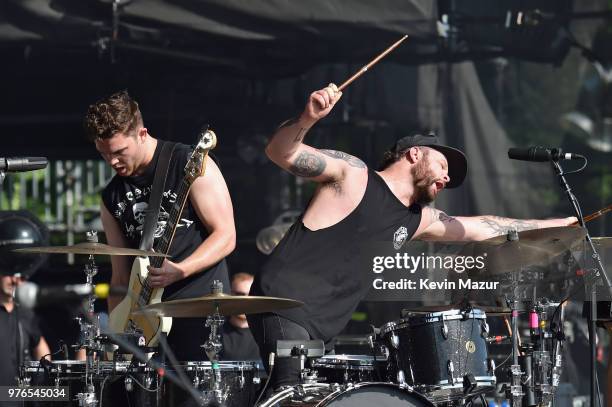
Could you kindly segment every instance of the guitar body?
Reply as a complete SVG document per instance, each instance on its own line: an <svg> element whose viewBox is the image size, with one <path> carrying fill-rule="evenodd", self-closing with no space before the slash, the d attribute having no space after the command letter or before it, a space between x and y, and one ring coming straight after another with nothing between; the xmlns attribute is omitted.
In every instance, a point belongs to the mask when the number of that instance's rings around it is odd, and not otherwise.
<svg viewBox="0 0 612 407"><path fill-rule="evenodd" d="M145 340L146 346L154 346L158 343L160 335L170 331L172 323L172 317L158 317L154 315L131 315L132 311L139 310L138 299L143 288L143 284L148 274L147 266L150 264L148 258L137 257L132 266L128 290L129 294L113 309L109 316L109 326L112 332L117 333L129 332L135 328L142 330ZM162 288L152 290L149 304L161 302L162 295L164 290Z"/></svg>

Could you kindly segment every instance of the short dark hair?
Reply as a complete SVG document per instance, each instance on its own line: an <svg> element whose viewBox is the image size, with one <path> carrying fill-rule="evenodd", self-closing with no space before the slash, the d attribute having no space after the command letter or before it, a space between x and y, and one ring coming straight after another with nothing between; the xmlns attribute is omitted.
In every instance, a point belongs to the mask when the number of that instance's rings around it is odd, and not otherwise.
<svg viewBox="0 0 612 407"><path fill-rule="evenodd" d="M410 148L419 146L410 146L401 150L397 150L394 148L385 152L383 155L383 159L379 169L380 171L384 170L394 163L400 160L406 153ZM429 154L429 147L421 147L425 157Z"/></svg>
<svg viewBox="0 0 612 407"><path fill-rule="evenodd" d="M138 125L142 125L143 121L137 102L131 98L126 90L122 90L113 94L90 105L84 120L84 127L87 137L91 141L98 139L110 139L115 133L121 132L127 134L134 130Z"/></svg>

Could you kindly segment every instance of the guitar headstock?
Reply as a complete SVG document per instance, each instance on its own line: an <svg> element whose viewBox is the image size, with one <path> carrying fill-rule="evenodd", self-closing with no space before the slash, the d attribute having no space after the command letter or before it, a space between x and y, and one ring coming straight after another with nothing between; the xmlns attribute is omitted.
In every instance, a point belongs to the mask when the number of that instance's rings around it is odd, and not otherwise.
<svg viewBox="0 0 612 407"><path fill-rule="evenodd" d="M185 168L185 176L191 184L199 177L203 175L205 171L205 167L206 159L210 150L216 147L217 139L216 134L205 125L200 132L197 143Z"/></svg>

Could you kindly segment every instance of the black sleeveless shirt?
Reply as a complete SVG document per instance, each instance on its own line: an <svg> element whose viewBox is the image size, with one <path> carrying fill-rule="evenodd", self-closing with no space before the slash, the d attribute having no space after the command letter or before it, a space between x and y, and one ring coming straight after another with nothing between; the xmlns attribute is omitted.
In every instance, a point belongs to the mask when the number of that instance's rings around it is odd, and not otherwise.
<svg viewBox="0 0 612 407"><path fill-rule="evenodd" d="M368 279L358 274L364 267L359 265L361 251L368 243L389 241L391 245L396 232L401 229L406 234L406 240L413 236L420 224L422 208L418 205L407 207L398 200L381 177L369 168L365 194L356 208L344 219L332 226L314 231L309 230L303 223L303 214L286 234L256 277L250 294L281 297L299 300L305 303L303 307L280 311L278 314L303 326L313 338L328 340L339 334L347 323L358 304L369 291Z"/></svg>
<svg viewBox="0 0 612 407"><path fill-rule="evenodd" d="M142 234L146 210L150 196L154 176L162 146L166 142L159 139L151 164L147 167L142 175L126 177L115 175L102 192L102 198L105 206L118 223L122 232L127 239L130 247L138 248ZM188 197L177 226L169 251L172 262L179 262L187 257L210 235L199 218ZM210 285L214 279L222 281L225 292L229 292L229 281L226 263L224 259L208 269L194 274L165 288L163 295L164 300L196 297L210 293ZM163 235L170 210L175 202L180 184L184 176L184 169L190 157L192 147L177 142L168 170L156 229L154 233L154 242Z"/></svg>

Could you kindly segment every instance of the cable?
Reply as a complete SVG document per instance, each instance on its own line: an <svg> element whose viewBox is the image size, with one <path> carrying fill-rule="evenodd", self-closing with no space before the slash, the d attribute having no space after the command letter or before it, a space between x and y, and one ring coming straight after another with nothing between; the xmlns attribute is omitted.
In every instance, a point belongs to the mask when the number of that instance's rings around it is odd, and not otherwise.
<svg viewBox="0 0 612 407"><path fill-rule="evenodd" d="M595 378L597 390L598 403L599 407L602 407L601 392L599 384L598 375L595 375Z"/></svg>
<svg viewBox="0 0 612 407"><path fill-rule="evenodd" d="M104 397L103 393L106 381L110 378L110 375L109 375L105 377L101 384L100 389L100 402L99 407L103 407L103 401Z"/></svg>
<svg viewBox="0 0 612 407"><path fill-rule="evenodd" d="M511 356L511 354L506 357L506 358L500 365L496 366L494 370L496 370L503 366L510 358Z"/></svg>
<svg viewBox="0 0 612 407"><path fill-rule="evenodd" d="M275 354L274 352L270 352L268 362L269 360L269 365L270 369L267 380L256 401L255 400L254 406L257 406L258 404L265 392L269 383L271 380L274 369L275 358Z"/></svg>
<svg viewBox="0 0 612 407"><path fill-rule="evenodd" d="M563 175L572 174L578 173L579 172L585 169L588 163L588 159L585 157L581 156L578 158L580 158L584 161L583 166L575 170L564 172Z"/></svg>
<svg viewBox="0 0 612 407"><path fill-rule="evenodd" d="M140 387L144 390L150 392L156 392L158 391L158 387L157 387L154 389L149 389L145 386L137 379L134 376L130 374L128 376Z"/></svg>

